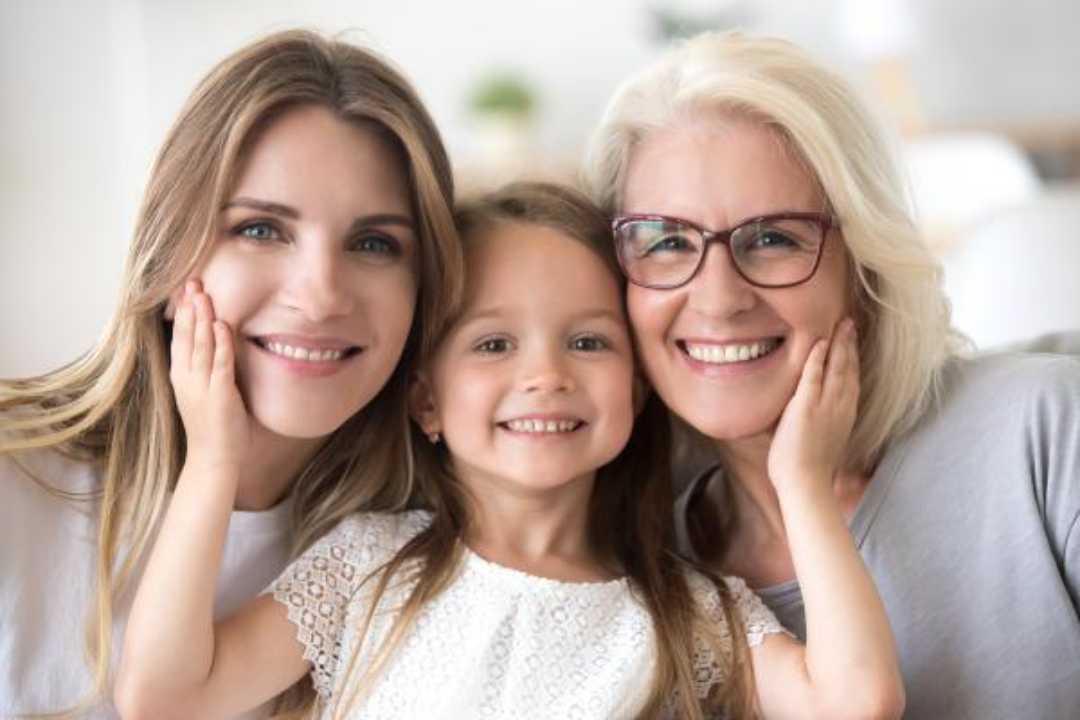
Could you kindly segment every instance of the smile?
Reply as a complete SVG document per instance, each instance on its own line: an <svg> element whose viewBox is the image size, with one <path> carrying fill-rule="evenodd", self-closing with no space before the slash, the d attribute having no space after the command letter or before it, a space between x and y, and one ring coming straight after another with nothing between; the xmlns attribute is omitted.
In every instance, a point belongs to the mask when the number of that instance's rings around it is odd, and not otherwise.
<svg viewBox="0 0 1080 720"><path fill-rule="evenodd" d="M553 434L574 432L586 424L582 420L567 418L557 419L535 418L518 418L498 423L499 427L517 433L540 434Z"/></svg>
<svg viewBox="0 0 1080 720"><path fill-rule="evenodd" d="M289 343L274 339L262 337L251 338L255 344L269 353L286 359L310 363L332 363L342 361L362 351L361 347L343 344L336 344L336 346L322 346L318 347L294 342Z"/></svg>
<svg viewBox="0 0 1080 720"><path fill-rule="evenodd" d="M685 353L693 359L704 363L720 365L751 361L767 355L775 350L783 341L779 338L765 340L749 343L732 343L728 344L696 343L685 341L679 343Z"/></svg>

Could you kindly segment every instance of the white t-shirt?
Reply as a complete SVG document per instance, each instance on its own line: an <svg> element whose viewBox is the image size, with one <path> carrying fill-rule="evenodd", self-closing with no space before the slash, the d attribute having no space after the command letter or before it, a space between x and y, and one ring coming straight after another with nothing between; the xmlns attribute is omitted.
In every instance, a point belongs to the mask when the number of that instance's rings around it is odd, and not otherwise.
<svg viewBox="0 0 1080 720"><path fill-rule="evenodd" d="M448 588L422 609L415 624L368 695L352 714L365 720L437 718L623 718L635 716L647 697L655 654L651 617L625 579L593 583L568 583L529 575L488 561L466 549L463 566ZM274 597L286 606L312 668L313 683L324 701L324 717L331 717L336 700L350 693L342 686L360 627L368 611L375 582L361 582L430 522L429 513L415 511L401 514L359 514L348 517L293 563L271 587ZM766 634L784 631L773 615L740 579L727 578L752 646L760 643ZM364 669L380 646L412 585L392 582L375 615L369 639L363 643L357 666ZM701 696L722 678L705 645L699 642L696 675ZM708 580L693 573L690 578L693 595L722 623L717 590Z"/></svg>
<svg viewBox="0 0 1080 720"><path fill-rule="evenodd" d="M96 557L96 515L94 502L71 502L54 498L29 479L8 456L0 456L0 717L67 709L79 701L90 687L91 675L85 656L85 625L93 595ZM290 503L286 501L266 512L233 512L230 522L215 605L216 616L226 615L264 588L284 568L288 560ZM22 454L19 460L40 478L58 489L74 492L90 492L98 486L98 476L90 466L70 460L51 450ZM116 607L113 635L114 667L122 647L122 634L131 598ZM86 718L117 718L110 701L86 713Z"/></svg>

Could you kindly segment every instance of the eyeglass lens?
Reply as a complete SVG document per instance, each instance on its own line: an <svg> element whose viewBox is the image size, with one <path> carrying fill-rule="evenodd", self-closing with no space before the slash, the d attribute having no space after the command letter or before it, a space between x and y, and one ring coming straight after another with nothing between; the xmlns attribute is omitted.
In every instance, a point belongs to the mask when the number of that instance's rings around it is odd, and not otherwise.
<svg viewBox="0 0 1080 720"><path fill-rule="evenodd" d="M810 219L769 219L740 226L731 231L729 242L732 260L740 273L750 282L765 286L780 286L801 283L814 273L823 240L823 227L818 221ZM630 220L619 226L616 235L621 259L631 280L647 286L673 287L687 283L697 270L707 246L707 235L692 226L670 219Z"/></svg>

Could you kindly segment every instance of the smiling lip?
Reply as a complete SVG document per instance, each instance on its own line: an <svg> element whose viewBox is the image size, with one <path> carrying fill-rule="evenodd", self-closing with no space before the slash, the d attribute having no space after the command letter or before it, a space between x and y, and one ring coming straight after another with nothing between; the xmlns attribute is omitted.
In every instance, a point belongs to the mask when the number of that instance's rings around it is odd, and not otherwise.
<svg viewBox="0 0 1080 720"><path fill-rule="evenodd" d="M751 339L737 339L718 341L714 339L686 338L675 341L679 354L693 371L711 377L735 376L757 371L771 365L785 341L783 336L765 336Z"/></svg>
<svg viewBox="0 0 1080 720"><path fill-rule="evenodd" d="M273 360L295 374L312 377L323 377L336 374L363 351L362 347L338 338L326 337L312 337L281 334L250 336L249 341Z"/></svg>
<svg viewBox="0 0 1080 720"><path fill-rule="evenodd" d="M579 418L567 415L547 414L530 414L516 417L496 423L499 428L516 436L535 438L556 437L562 437L573 433L585 426L585 422Z"/></svg>

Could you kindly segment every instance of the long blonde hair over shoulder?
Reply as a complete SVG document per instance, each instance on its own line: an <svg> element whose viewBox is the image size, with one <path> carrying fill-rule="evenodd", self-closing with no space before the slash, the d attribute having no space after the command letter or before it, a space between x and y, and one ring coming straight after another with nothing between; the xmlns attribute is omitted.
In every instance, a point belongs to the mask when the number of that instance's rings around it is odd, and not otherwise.
<svg viewBox="0 0 1080 720"><path fill-rule="evenodd" d="M861 395L858 419L848 449L847 467L865 472L872 469L888 442L912 427L937 395L943 363L964 344L950 324L950 307L942 288L940 267L915 227L908 208L908 193L882 132L849 85L789 41L710 31L690 39L623 84L613 96L589 146L583 177L593 199L610 212L619 212L630 155L649 133L713 113L727 114L761 124L775 131L820 185L832 211L839 219L844 242L852 261L855 315L860 337Z"/></svg>
<svg viewBox="0 0 1080 720"><path fill-rule="evenodd" d="M169 131L157 157L134 232L117 310L98 344L84 356L62 368L37 377L0 382L0 411L6 424L0 442L2 454L46 447L97 467L101 481L90 499L99 507L97 587L87 628L87 647L95 685L83 706L99 700L108 692L114 602L129 587L180 470L184 452L184 434L169 381L164 310L167 299L206 255L215 232L218 213L232 187L249 145L260 129L286 109L310 103L331 109L341 119L376 131L398 152L406 168L420 241L419 292L417 311L401 363L379 395L332 434L294 483L292 552L296 555L345 516L362 508L393 510L405 507L413 493L405 385L412 360L425 352L461 298L462 256L452 213L454 191L450 164L436 127L409 82L391 64L368 50L302 30L272 34L228 56L200 82ZM56 495L72 498L42 478L31 478Z"/></svg>

